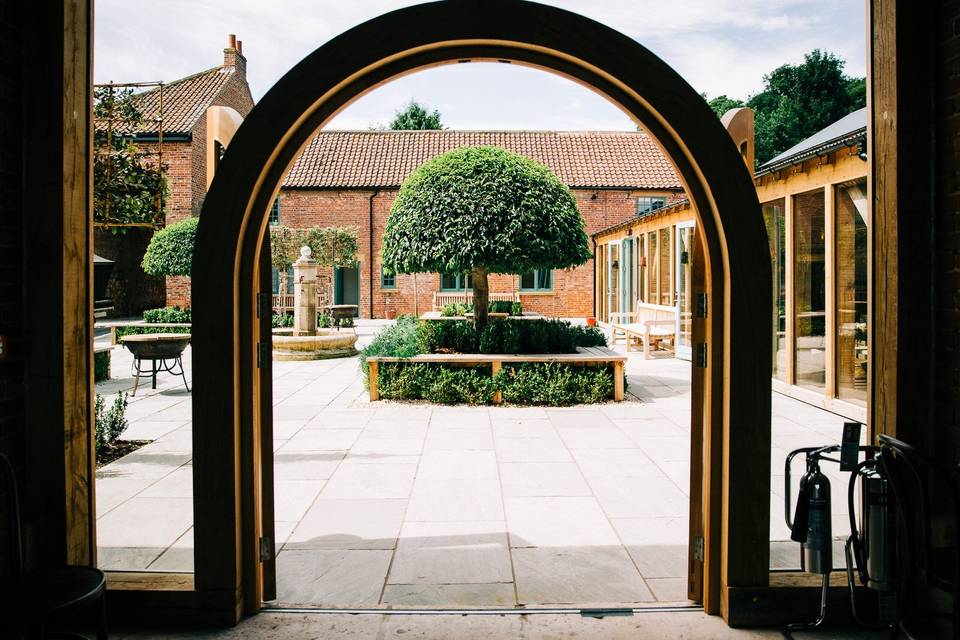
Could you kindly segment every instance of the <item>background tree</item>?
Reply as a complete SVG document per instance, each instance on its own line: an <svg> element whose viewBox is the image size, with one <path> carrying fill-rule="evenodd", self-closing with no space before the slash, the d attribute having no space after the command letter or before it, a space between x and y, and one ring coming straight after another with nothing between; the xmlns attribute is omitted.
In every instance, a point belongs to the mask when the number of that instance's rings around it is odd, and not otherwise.
<svg viewBox="0 0 960 640"><path fill-rule="evenodd" d="M405 180L394 203L385 228L382 255L384 267L396 273L438 272L443 273L471 273L473 286L475 323L479 330L486 323L488 308L488 273L516 274L536 269L566 268L583 264L591 257L583 220L572 193L549 168L535 161L496 147L463 147L438 156L423 164Z"/></svg>
<svg viewBox="0 0 960 640"><path fill-rule="evenodd" d="M357 260L358 246L358 230L353 227L314 227L307 230L273 225L270 229L271 255L271 264L281 274L281 282L285 281L287 271L299 257L300 248L305 245L311 248L311 257L322 267L352 267ZM281 292L285 288L281 284ZM334 293L331 291L331 301Z"/></svg>
<svg viewBox="0 0 960 640"><path fill-rule="evenodd" d="M396 130L440 130L444 128L441 122L441 114L435 109L430 113L426 107L413 100L411 100L406 107L396 112L394 118L389 125L389 129Z"/></svg>
<svg viewBox="0 0 960 640"><path fill-rule="evenodd" d="M98 87L94 90L94 115L98 122L94 132L93 185L94 223L108 226L115 233L124 231L124 225L154 224L160 221L164 213L169 191L163 167L151 162L148 154L141 151L135 142L132 133L142 128L144 120L135 103L132 88Z"/></svg>
<svg viewBox="0 0 960 640"><path fill-rule="evenodd" d="M167 226L159 230L154 234L149 243L142 261L142 268L148 274L158 276L191 276L193 251L199 218L193 217Z"/></svg>
<svg viewBox="0 0 960 640"><path fill-rule="evenodd" d="M834 54L817 50L805 55L804 62L798 65L784 64L763 77L764 89L744 102L724 95L707 101L719 117L730 108L746 105L755 111L756 144L756 161L759 166L808 137L851 112L866 105L865 79L846 76L843 72L845 62Z"/></svg>

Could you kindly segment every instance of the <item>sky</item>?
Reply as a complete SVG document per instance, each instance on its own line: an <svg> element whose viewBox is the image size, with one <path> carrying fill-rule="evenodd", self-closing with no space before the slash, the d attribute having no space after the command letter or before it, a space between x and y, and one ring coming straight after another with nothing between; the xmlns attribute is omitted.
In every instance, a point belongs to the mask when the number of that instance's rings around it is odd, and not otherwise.
<svg viewBox="0 0 960 640"><path fill-rule="evenodd" d="M287 71L310 52L348 28L393 9L417 2L400 0L97 0L95 16L94 82L170 81L219 65L228 34L236 33L248 62L248 80L256 101ZM866 2L856 0L540 0L603 22L642 43L678 71L698 92L744 98L762 89L762 75L785 63L801 63L804 54L818 47L846 59L848 75L865 76L866 34ZM359 98L327 125L328 129L365 129L390 122L395 112L412 99L439 110L447 128L471 129L633 130L630 119L605 99L573 82L540 70L494 63L446 66L423 71L393 81Z"/></svg>

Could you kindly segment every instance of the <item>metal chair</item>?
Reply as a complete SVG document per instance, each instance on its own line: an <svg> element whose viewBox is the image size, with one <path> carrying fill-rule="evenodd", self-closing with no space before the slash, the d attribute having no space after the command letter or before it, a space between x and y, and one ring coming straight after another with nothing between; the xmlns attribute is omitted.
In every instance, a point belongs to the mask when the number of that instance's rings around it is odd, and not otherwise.
<svg viewBox="0 0 960 640"><path fill-rule="evenodd" d="M27 572L23 570L23 560L18 491L13 468L8 459L0 452L0 496L7 495L9 550L9 572L0 579L0 627L3 637L12 632L14 637L47 638L74 638L86 640L82 635L57 633L45 634L46 626L52 621L59 621L81 610L95 606L97 640L107 640L105 597L105 574L94 567L67 566L49 570Z"/></svg>
<svg viewBox="0 0 960 640"><path fill-rule="evenodd" d="M901 519L900 533L903 537L903 544L898 545L901 557L898 569L899 579L898 626L902 634L911 639L960 638L960 513L960 480L956 474L910 445L890 436L880 435L880 460L891 483Z"/></svg>

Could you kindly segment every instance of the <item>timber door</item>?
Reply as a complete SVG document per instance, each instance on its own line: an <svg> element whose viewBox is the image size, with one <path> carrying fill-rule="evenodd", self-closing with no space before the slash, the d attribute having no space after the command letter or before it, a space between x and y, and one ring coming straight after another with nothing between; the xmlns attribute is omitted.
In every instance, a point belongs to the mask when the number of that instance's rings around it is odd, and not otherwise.
<svg viewBox="0 0 960 640"><path fill-rule="evenodd" d="M692 359L692 339L694 306L692 284L692 273L694 246L694 222L680 223L676 226L675 268L676 277L675 281L676 291L675 298L677 311L676 332L676 357L688 361Z"/></svg>

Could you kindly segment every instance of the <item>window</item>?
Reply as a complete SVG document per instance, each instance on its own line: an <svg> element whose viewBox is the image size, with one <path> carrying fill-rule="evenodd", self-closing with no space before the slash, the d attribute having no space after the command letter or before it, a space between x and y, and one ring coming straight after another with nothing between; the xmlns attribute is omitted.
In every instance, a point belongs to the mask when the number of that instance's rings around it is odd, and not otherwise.
<svg viewBox="0 0 960 640"><path fill-rule="evenodd" d="M773 360L773 378L786 382L787 361L786 310L786 262L787 258L785 204L784 198L762 204L762 213L767 233L773 277L773 306L771 312L771 319L773 330L772 346Z"/></svg>
<svg viewBox="0 0 960 640"><path fill-rule="evenodd" d="M826 331L825 205L823 188L814 191L793 196L794 226L794 307L793 312L795 320L795 381L798 386L820 390L824 389L826 380Z"/></svg>
<svg viewBox="0 0 960 640"><path fill-rule="evenodd" d="M666 205L666 197L660 197L642 196L637 198L637 216L640 217L660 209Z"/></svg>
<svg viewBox="0 0 960 640"><path fill-rule="evenodd" d="M868 331L867 278L867 251L868 225L866 187L865 180L839 186L836 190L836 311L837 315L836 352L837 390L839 398L866 406L867 394Z"/></svg>
<svg viewBox="0 0 960 640"><path fill-rule="evenodd" d="M275 199L271 208L270 212L269 225L280 225L280 200L279 196Z"/></svg>
<svg viewBox="0 0 960 640"><path fill-rule="evenodd" d="M544 270L538 269L520 275L520 287L521 291L553 291L553 274L552 270Z"/></svg>
<svg viewBox="0 0 960 640"><path fill-rule="evenodd" d="M381 266L381 289L397 289L396 274L387 271Z"/></svg>
<svg viewBox="0 0 960 640"><path fill-rule="evenodd" d="M470 275L471 274L464 273L460 274L441 274L440 281L440 289L446 291L451 291L468 289L472 289L472 279Z"/></svg>
<svg viewBox="0 0 960 640"><path fill-rule="evenodd" d="M294 286L293 267L289 267L287 270L284 278L285 282L285 293L291 296L294 292ZM276 267L272 267L272 293L276 295L280 294L281 276L279 271Z"/></svg>

